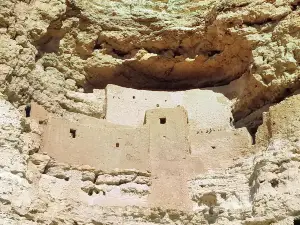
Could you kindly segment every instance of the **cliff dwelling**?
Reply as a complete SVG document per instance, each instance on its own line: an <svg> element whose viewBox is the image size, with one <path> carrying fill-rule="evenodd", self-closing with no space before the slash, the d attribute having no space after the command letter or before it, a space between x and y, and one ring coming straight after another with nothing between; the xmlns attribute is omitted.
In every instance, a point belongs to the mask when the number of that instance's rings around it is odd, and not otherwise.
<svg viewBox="0 0 300 225"><path fill-rule="evenodd" d="M105 104L106 114L104 119L98 119L89 117L83 118L79 121L70 121L50 114L42 120L47 120L44 129L41 151L48 154L59 162L74 165L88 165L102 171L110 172L115 169L128 170L137 169L151 174L149 192L146 196L149 200L148 206L180 209L184 206L186 210L193 210L193 203L188 199L189 194L187 181L196 175L213 168L224 168L232 163L235 158L246 155L251 147L251 138L246 128L235 129L230 122L231 115L228 99L222 95L209 90L202 90L198 89L186 91L171 92L155 91L144 91L112 85L107 85L105 92ZM127 205L126 200L123 204L119 198L113 198L111 192L107 191L103 200L96 204L114 205ZM44 111L38 105L32 103L32 116L37 118L35 111ZM145 205L144 195L143 198L135 200L135 204ZM191 100L197 97L203 101L195 102ZM167 191L172 188L172 192Z"/></svg>
<svg viewBox="0 0 300 225"><path fill-rule="evenodd" d="M0 225L291 225L300 224L300 25L300 0L0 0Z"/></svg>

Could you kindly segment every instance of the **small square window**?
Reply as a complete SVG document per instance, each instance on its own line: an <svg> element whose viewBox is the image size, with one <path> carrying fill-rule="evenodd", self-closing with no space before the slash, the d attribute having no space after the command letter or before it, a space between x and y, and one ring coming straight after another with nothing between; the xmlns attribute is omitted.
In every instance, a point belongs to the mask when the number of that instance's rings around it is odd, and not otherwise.
<svg viewBox="0 0 300 225"><path fill-rule="evenodd" d="M120 145L119 143L116 143L116 144L117 149Z"/></svg>
<svg viewBox="0 0 300 225"><path fill-rule="evenodd" d="M160 124L166 124L166 118L160 118Z"/></svg>
<svg viewBox="0 0 300 225"><path fill-rule="evenodd" d="M70 133L73 139L74 138L76 137L76 130L74 129L70 129Z"/></svg>

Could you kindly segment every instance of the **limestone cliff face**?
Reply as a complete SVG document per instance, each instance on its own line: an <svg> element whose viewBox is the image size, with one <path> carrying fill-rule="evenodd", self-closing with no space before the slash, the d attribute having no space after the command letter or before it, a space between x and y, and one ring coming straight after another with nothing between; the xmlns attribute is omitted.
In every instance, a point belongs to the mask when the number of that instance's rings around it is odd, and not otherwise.
<svg viewBox="0 0 300 225"><path fill-rule="evenodd" d="M298 123L300 114L298 89L300 85L300 0L294 0L129 0L0 0L0 7L0 179L0 224L89 224L248 224L293 224L293 218L299 216L299 152L300 146L298 138L300 127ZM231 100L231 110L237 127L247 126L251 130L260 125L252 152L227 169L210 171L191 178L188 183L190 198L194 206L194 211L145 207L137 204L113 207L83 202L84 195L104 194L109 191L136 196L143 202L149 193L151 173L134 170L100 171L87 166L80 167L61 163L40 151L43 122L26 119L22 115L24 105L32 101L36 102L50 112L68 119L77 120L84 115L101 119L105 117L107 106L105 88L109 83L141 90L178 91L197 88L208 89L222 94Z"/></svg>
<svg viewBox="0 0 300 225"><path fill-rule="evenodd" d="M237 120L266 105L278 101L298 87L300 53L299 46L299 0L271 1L236 1L232 0L220 1L107 1L65 1L61 0L49 1L16 1L6 0L1 2L0 24L1 28L1 89L18 105L32 98L46 106L49 110L62 111L76 111L97 117L101 116L101 109L87 107L93 103L86 92L94 88L102 88L111 83L127 87L161 89L185 89L197 87L209 87L229 84L230 92L226 94L234 100L233 111Z"/></svg>

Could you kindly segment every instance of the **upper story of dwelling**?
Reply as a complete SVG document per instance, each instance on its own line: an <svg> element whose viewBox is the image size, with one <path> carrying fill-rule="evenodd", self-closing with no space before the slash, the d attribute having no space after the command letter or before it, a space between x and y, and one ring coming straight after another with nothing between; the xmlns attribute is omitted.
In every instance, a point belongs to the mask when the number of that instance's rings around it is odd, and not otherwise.
<svg viewBox="0 0 300 225"><path fill-rule="evenodd" d="M106 121L116 124L138 127L142 125L144 121L145 113L147 110L161 108L173 108L179 106L184 107L188 115L189 125L189 129L201 130L212 129L230 129L231 125L232 117L230 105L230 102L223 94L214 92L210 90L197 89L182 91L171 92L163 91L158 91L140 90L122 87L114 85L108 85L106 88Z"/></svg>

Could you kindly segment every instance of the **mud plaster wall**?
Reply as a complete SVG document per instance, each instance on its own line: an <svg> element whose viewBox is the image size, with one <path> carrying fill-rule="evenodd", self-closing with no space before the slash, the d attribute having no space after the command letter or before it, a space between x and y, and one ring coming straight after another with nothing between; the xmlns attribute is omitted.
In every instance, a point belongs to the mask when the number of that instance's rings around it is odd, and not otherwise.
<svg viewBox="0 0 300 225"><path fill-rule="evenodd" d="M193 206L187 181L209 169L227 166L233 162L234 158L240 156L249 149L250 141L248 132L244 129L235 130L229 127L204 129L190 129L188 114L184 107L178 106L174 108L156 108L145 112L143 125L139 127L129 127L110 123L105 120L87 118L74 122L50 116L43 137L42 152L46 152L59 162L75 165L89 165L100 170L109 171L116 169L136 169L142 171L149 171L151 175L151 184L148 191L144 193L142 198L132 198L129 202L124 200L124 195L113 195L114 191L119 192L120 188L116 187L109 197L95 197L94 203L114 206L123 205L135 205L179 209L192 210ZM106 180L113 179L106 176L100 175L95 180L101 177Z"/></svg>
<svg viewBox="0 0 300 225"><path fill-rule="evenodd" d="M239 129L234 129L230 127L202 129L190 129L189 125L190 121L187 111L182 107L176 107L167 109L159 108L149 111L157 113L147 113L144 116L144 121L146 125L138 127L128 127L89 117L84 117L75 122L71 122L60 118L50 117L49 121L44 133L43 144L42 149L53 157L62 162L67 162L71 164L76 164L91 165L101 169L112 169L116 167L127 168L147 169L149 161L147 158L151 150L151 146L163 146L158 139L162 136L167 140L172 141L167 146L168 150L162 150L158 151L154 150L151 154L158 154L154 157L164 159L165 154L170 157L173 155L178 158L180 155L175 156L176 151L172 150L172 145L175 145L174 150L183 143L188 144L181 149L188 149L189 154L191 154L202 169L201 171L213 168L229 166L235 159L235 158L246 154L250 147L251 143L251 139L249 134L245 128ZM33 103L32 112L41 111L41 107ZM176 130L176 135L172 129L177 126L183 126L184 128ZM151 130L151 126L158 125L155 132ZM161 134L161 132L167 132L168 136ZM158 135L156 139L148 136ZM183 139L177 146L177 140L181 140L182 137ZM172 130L164 130L171 126ZM125 114L130 117L132 114ZM125 118L125 115L118 115ZM117 164L122 163L121 167Z"/></svg>
<svg viewBox="0 0 300 225"><path fill-rule="evenodd" d="M42 150L59 161L77 165L89 165L101 169L108 170L116 168L134 168L144 170L148 169L148 159L149 139L148 130L143 127L139 128L115 127L110 127L87 125L83 123L75 123L59 118L50 117L47 127L44 134ZM72 131L76 132L75 137L73 137Z"/></svg>
<svg viewBox="0 0 300 225"><path fill-rule="evenodd" d="M194 162L190 157L188 134L188 120L186 110L182 107L177 107L172 109L155 109L146 112L145 126L138 128L129 128L121 126L109 127L98 127L94 125L83 125L79 123L74 123L58 118L50 117L47 128L44 134L43 150L60 162L72 164L77 164L90 165L99 169L112 170L116 168L127 169L150 170L152 175L151 193L149 197L149 205L156 207L176 208L180 209L184 205L186 209L191 210L192 203L189 197L187 182L192 173L199 173L202 169L200 160ZM111 200L110 205L119 205L117 198ZM137 204L142 204L139 200ZM172 188L172 192L168 191Z"/></svg>
<svg viewBox="0 0 300 225"><path fill-rule="evenodd" d="M45 122L48 118L48 112L40 105L35 102L31 102L31 104L30 117L35 119L36 120L40 123ZM25 115L25 108L24 110L24 117Z"/></svg>
<svg viewBox="0 0 300 225"><path fill-rule="evenodd" d="M106 109L106 118L108 122L123 125L138 126L143 124L146 110L157 108L171 108L176 107L179 105L184 107L188 111L189 125L191 129L227 128L230 128L230 117L231 119L230 103L228 99L221 94L208 90L198 89L183 91L172 92L156 91L138 90L129 88L125 88L114 85L108 85L106 88L106 96L107 100Z"/></svg>
<svg viewBox="0 0 300 225"><path fill-rule="evenodd" d="M154 206L161 206L169 208L180 208L191 209L191 202L188 196L187 180L192 168L187 167L190 161L189 154L190 156L188 137L188 120L186 111L181 107L176 107L178 108L170 109L150 110L146 112L146 123L149 124L150 130L150 149L152 174L155 178L152 182L152 191L150 195L150 203Z"/></svg>
<svg viewBox="0 0 300 225"><path fill-rule="evenodd" d="M220 129L194 130L189 131L189 137L191 145L190 148L192 156L199 157L205 163L204 165L205 169L221 167L225 168L234 162L238 158L246 155L251 147L251 137L245 127L240 129L228 129L224 130Z"/></svg>

